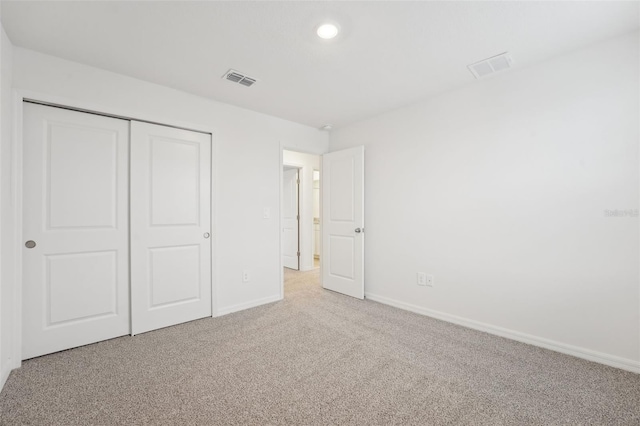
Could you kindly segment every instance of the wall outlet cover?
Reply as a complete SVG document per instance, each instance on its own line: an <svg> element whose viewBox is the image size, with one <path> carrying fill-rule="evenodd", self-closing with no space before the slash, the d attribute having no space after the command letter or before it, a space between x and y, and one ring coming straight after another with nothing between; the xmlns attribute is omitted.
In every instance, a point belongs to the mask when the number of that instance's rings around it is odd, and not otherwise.
<svg viewBox="0 0 640 426"><path fill-rule="evenodd" d="M426 286L427 284L427 277L426 273L422 272L418 272L417 275L417 284L421 286Z"/></svg>

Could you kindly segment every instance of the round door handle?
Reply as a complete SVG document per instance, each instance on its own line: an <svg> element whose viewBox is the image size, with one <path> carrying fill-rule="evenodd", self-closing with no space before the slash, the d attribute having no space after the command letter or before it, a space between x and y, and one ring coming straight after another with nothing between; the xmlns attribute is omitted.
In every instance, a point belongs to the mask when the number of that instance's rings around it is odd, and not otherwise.
<svg viewBox="0 0 640 426"><path fill-rule="evenodd" d="M206 232L208 233L204 233L204 235L203 235L205 239L210 237L210 233Z"/></svg>
<svg viewBox="0 0 640 426"><path fill-rule="evenodd" d="M25 245L26 248L31 249L35 247L36 247L36 242L32 240L30 240L26 242Z"/></svg>
<svg viewBox="0 0 640 426"><path fill-rule="evenodd" d="M361 233L362 231L362 229L360 228L356 228L355 231L355 233Z"/></svg>

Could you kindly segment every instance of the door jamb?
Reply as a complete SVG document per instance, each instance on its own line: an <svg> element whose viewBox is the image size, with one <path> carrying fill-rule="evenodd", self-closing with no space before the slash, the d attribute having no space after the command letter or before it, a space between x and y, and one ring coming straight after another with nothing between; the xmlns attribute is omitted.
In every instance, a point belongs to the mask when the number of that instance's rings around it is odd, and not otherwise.
<svg viewBox="0 0 640 426"><path fill-rule="evenodd" d="M300 203L301 189L300 191L301 177L301 172L302 168L297 168L296 175L296 211L297 217L296 221L297 227L297 263L298 267L297 270L300 271L301 255L301 251L300 238L301 240L300 230L301 214Z"/></svg>
<svg viewBox="0 0 640 426"><path fill-rule="evenodd" d="M283 163L282 178L283 181L284 167L289 167L297 169L297 181L296 185L297 195L297 226L298 230L297 247L297 252L301 254L300 247L300 224L301 220L300 209L300 182L300 177L303 165L298 164L294 163ZM280 257L282 257L282 246L283 242L282 237L282 189L281 187L280 208ZM300 259L301 255L297 255L298 261L298 266L297 270L300 271L301 267ZM284 263L281 259L281 262L284 266Z"/></svg>

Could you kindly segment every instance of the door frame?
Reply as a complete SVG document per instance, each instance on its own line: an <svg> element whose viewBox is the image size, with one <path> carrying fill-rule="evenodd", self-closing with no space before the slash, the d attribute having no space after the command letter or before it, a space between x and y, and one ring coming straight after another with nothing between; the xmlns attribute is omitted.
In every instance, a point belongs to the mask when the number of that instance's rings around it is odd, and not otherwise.
<svg viewBox="0 0 640 426"><path fill-rule="evenodd" d="M280 254L279 258L280 284L280 300L284 299L284 263L282 257L282 246L283 242L282 233L283 222L281 209L283 196L283 174L285 165L296 167L301 171L303 166L305 165L293 163L284 164L284 150L289 151L318 156L319 158L319 167L322 168L322 157L325 152L316 152L309 150L300 148L292 144L281 141L279 151L279 219L279 240ZM320 231L322 231L322 195L320 192ZM320 281L322 284L322 268L320 268ZM320 246L320 250L322 250L322 235L319 242ZM322 187L322 173L320 173L320 187ZM299 195L298 202L300 206L300 196ZM311 255L313 261L313 252ZM300 220L298 224L300 228Z"/></svg>
<svg viewBox="0 0 640 426"><path fill-rule="evenodd" d="M298 252L297 261L298 266L297 270L300 271L300 231L300 225L301 219L300 212L300 198L301 194L300 185L300 177L302 169L302 166L291 164L283 164L283 168L282 172L284 177L284 168L288 167L291 169L296 169L296 180L297 178L296 186L297 200L296 198L297 221L297 254ZM282 204L280 206L280 228L282 232ZM280 248L281 256L282 258L282 238L279 239L281 244ZM280 199L281 203L282 203L282 198L283 188L280 194Z"/></svg>
<svg viewBox="0 0 640 426"><path fill-rule="evenodd" d="M10 369L20 368L22 361L22 323L23 259L22 252L23 230L23 183L22 179L23 169L23 106L25 101L87 113L122 119L145 122L209 134L211 135L211 225L211 269L211 295L212 317L216 317L218 313L217 300L217 274L216 237L217 199L216 161L217 134L216 130L206 125L185 122L139 110L131 110L91 103L53 95L18 89L12 89L13 98L12 113L13 113L11 151L11 185L13 206L12 213L14 260L12 267L14 280L12 289L13 303L13 319L11 340L13 345Z"/></svg>

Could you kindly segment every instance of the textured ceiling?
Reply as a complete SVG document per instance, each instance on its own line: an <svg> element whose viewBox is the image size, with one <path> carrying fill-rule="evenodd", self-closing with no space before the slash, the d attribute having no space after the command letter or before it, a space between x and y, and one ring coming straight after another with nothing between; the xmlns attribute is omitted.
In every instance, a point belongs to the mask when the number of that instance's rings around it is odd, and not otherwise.
<svg viewBox="0 0 640 426"><path fill-rule="evenodd" d="M220 101L317 127L329 123L339 126L412 103L435 94L475 82L466 65L509 50L517 68L608 38L638 29L639 23L639 6L638 2L358 2L63 2L2 1L2 22L12 42L16 45L164 85ZM315 36L314 29L326 19L337 21L343 30L336 39L327 42ZM250 89L220 78L230 67L260 80Z"/></svg>

